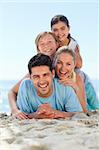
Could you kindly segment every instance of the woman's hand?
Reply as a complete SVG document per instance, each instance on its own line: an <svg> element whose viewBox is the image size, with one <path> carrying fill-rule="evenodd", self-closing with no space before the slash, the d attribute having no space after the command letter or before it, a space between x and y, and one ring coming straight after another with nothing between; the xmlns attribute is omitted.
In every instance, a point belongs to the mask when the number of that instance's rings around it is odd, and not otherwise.
<svg viewBox="0 0 99 150"><path fill-rule="evenodd" d="M79 88L76 82L73 82L72 79L67 78L59 80L59 83L63 84L64 86L68 85L66 86L70 86L75 90L76 94L77 92L79 89Z"/></svg>

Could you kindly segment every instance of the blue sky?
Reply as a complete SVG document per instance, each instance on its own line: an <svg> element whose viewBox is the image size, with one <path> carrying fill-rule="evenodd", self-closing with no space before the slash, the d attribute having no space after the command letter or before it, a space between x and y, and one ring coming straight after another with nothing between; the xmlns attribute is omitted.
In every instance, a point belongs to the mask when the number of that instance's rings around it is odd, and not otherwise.
<svg viewBox="0 0 99 150"><path fill-rule="evenodd" d="M95 79L95 78L99 79L99 41L99 15L98 17L99 11L99 3L95 1L90 0L90 2L80 2L82 1L76 2L56 1L53 2L50 0L50 2L42 1L41 2L37 0L34 1L30 0L28 2L25 0L16 0L18 1L12 0L14 1L1 0L0 5L0 79L20 79L28 72L27 67L28 62L31 57L36 53L35 43L34 42L37 35L39 33L43 31L50 31L50 21L53 16L57 14L61 14L65 15L68 19L70 23L71 29L71 34L78 42L80 46L80 49L83 60L83 66L82 70L87 73L90 77Z"/></svg>

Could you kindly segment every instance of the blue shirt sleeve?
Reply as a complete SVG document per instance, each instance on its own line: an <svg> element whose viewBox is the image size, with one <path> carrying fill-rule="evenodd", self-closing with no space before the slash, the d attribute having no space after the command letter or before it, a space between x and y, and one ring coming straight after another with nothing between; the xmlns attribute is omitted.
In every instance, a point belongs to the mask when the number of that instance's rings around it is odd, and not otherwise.
<svg viewBox="0 0 99 150"><path fill-rule="evenodd" d="M82 108L76 94L72 87L68 86L66 86L66 97L64 103L65 107L65 111L70 112L81 112L82 110Z"/></svg>
<svg viewBox="0 0 99 150"><path fill-rule="evenodd" d="M23 80L23 81L20 86L18 93L17 100L17 105L19 109L23 112L28 113L28 114L32 112L29 110L31 110L30 107L29 102L30 104L29 99L30 101L28 94L29 89L31 86L31 81L29 80L25 80L27 79Z"/></svg>
<svg viewBox="0 0 99 150"><path fill-rule="evenodd" d="M92 82L86 82L85 86L86 92L87 102L87 106L89 111L97 109L99 109L99 102L98 97L92 84L90 83Z"/></svg>

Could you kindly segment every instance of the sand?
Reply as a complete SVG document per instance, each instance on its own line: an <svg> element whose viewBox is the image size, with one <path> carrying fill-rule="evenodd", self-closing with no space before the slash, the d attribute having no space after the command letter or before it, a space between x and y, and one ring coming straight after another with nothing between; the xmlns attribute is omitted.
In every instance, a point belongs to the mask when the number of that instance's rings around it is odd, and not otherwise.
<svg viewBox="0 0 99 150"><path fill-rule="evenodd" d="M89 117L82 113L74 115L70 120L58 119L60 120L55 119L51 120L52 119L41 119L35 120L37 119L26 120L22 120L14 119L10 116L8 116L4 113L0 114L0 150L99 150L99 110L93 112L90 117Z"/></svg>

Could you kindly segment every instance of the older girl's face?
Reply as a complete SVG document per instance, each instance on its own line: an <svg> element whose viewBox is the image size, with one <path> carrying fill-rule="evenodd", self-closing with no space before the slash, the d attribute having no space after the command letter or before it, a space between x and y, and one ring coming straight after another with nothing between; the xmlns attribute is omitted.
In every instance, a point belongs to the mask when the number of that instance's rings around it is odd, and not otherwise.
<svg viewBox="0 0 99 150"><path fill-rule="evenodd" d="M70 28L64 23L64 22L60 21L59 22L53 25L52 28L52 32L57 36L55 37L59 37L58 38L61 42L65 41L68 36Z"/></svg>
<svg viewBox="0 0 99 150"><path fill-rule="evenodd" d="M56 70L55 68L56 72L56 73L60 79L65 79L66 77L70 77L72 74L74 70L75 66L73 58L70 54L64 52L62 53L58 56L58 59L56 65Z"/></svg>

